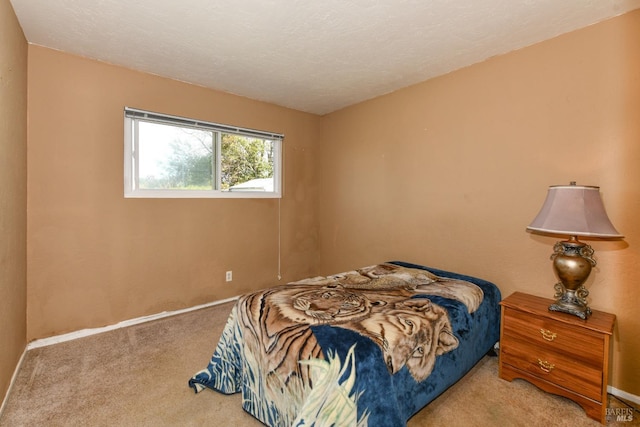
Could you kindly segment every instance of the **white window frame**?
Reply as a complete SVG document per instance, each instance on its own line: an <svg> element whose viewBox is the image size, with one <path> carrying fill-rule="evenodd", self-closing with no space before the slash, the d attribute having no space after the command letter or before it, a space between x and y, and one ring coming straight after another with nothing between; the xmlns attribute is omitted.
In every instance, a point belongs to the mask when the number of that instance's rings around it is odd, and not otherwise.
<svg viewBox="0 0 640 427"><path fill-rule="evenodd" d="M243 128L158 113L126 107L124 111L124 198L282 198L282 179L283 161L282 150L283 134ZM214 143L216 147L216 166L213 179L217 183L216 188L220 188L220 133L227 133L270 140L274 142L274 152L273 191L223 191L218 189L204 190L170 189L143 189L137 188L137 165L138 141L134 134L134 123L139 120L150 122L214 131Z"/></svg>

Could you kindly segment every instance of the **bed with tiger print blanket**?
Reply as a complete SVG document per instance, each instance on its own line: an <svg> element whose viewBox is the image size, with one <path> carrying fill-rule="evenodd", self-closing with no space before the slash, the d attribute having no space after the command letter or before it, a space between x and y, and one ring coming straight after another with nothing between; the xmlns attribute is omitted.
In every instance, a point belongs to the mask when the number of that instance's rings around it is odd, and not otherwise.
<svg viewBox="0 0 640 427"><path fill-rule="evenodd" d="M197 393L207 388L226 394L242 393L243 409L268 426L405 426L408 419L463 376L488 352L499 339L500 292L494 284L476 278L402 262L389 262L331 276L306 279L242 296L235 305L207 368L195 374L188 383Z"/></svg>

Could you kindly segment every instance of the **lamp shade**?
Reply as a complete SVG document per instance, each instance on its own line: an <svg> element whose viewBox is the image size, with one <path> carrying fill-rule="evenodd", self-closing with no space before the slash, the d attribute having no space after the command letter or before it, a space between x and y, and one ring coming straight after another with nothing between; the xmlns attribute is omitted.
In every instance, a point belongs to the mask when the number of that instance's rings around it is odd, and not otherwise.
<svg viewBox="0 0 640 427"><path fill-rule="evenodd" d="M555 234L560 234L574 236L587 236L605 238L620 238L624 237L615 228L607 216L600 194L599 187L595 186L578 186L573 183L569 185L562 185L550 186L544 203L540 211L533 221L526 230Z"/></svg>

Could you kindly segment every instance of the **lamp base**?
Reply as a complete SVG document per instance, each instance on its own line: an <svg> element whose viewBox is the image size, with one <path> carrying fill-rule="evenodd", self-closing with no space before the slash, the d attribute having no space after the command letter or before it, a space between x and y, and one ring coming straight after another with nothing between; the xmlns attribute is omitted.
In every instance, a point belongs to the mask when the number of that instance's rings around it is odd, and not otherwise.
<svg viewBox="0 0 640 427"><path fill-rule="evenodd" d="M582 286L575 290L567 289L560 281L555 286L556 293L555 297L557 298L554 304L552 304L548 307L549 311L563 312L577 316L585 320L592 314L591 309L587 306L586 299L589 293L587 289Z"/></svg>

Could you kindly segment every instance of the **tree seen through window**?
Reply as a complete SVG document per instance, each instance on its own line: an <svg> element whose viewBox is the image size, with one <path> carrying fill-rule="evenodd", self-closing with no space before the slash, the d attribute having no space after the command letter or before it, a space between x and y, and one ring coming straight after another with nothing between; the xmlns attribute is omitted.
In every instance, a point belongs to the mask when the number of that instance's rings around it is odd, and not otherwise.
<svg viewBox="0 0 640 427"><path fill-rule="evenodd" d="M235 186L255 180L271 180L271 187L274 174L274 143L268 140L206 130L179 127L149 122L140 122L140 134L139 143L140 157L145 162L140 162L139 181L139 188L146 189L228 190ZM215 176L220 176L219 189ZM219 160L220 171L216 175ZM220 151L218 160L216 150ZM215 138L220 138L219 145Z"/></svg>

